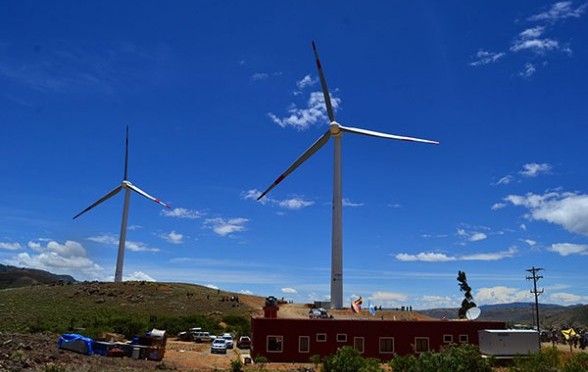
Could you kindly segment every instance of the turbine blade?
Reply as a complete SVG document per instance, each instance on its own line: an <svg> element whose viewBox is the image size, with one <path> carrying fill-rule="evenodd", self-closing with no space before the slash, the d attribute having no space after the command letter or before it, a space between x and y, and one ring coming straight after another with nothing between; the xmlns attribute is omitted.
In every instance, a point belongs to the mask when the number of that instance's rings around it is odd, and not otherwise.
<svg viewBox="0 0 588 372"><path fill-rule="evenodd" d="M319 58L315 43L313 40L312 45L319 75L326 108L330 122L335 122L335 117L331 102L330 95L328 90L326 81Z"/></svg>
<svg viewBox="0 0 588 372"><path fill-rule="evenodd" d="M125 151L125 158L124 171L124 175L123 180L127 180L128 174L128 152L129 142L128 135L129 129L128 131L128 126L127 124L126 131Z"/></svg>
<svg viewBox="0 0 588 372"><path fill-rule="evenodd" d="M145 197L166 208L170 209L171 207L165 203L164 203L158 199L148 194L134 185L130 183L126 183L126 187L127 187L141 195Z"/></svg>
<svg viewBox="0 0 588 372"><path fill-rule="evenodd" d="M115 195L122 190L122 185L116 188L94 203L73 217L73 219L75 219L81 215L95 207L101 203Z"/></svg>
<svg viewBox="0 0 588 372"><path fill-rule="evenodd" d="M295 161L290 166L287 170L283 173L256 199L260 200L299 166L304 162L324 145L329 139L331 135L330 131L327 131L310 147Z"/></svg>
<svg viewBox="0 0 588 372"><path fill-rule="evenodd" d="M406 141L417 142L432 144L439 144L439 142L430 140L404 136L395 135L379 132L364 129L349 127L340 126L340 130L347 132L359 134L376 137Z"/></svg>

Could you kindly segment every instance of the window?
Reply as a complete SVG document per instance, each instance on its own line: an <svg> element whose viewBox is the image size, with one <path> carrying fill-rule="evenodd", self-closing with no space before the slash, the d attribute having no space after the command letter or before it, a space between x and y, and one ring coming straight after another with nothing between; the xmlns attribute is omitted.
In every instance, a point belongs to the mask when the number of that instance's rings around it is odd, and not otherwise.
<svg viewBox="0 0 588 372"><path fill-rule="evenodd" d="M358 352L363 353L364 351L364 338L362 337L355 337L354 340L354 347Z"/></svg>
<svg viewBox="0 0 588 372"><path fill-rule="evenodd" d="M443 334L443 342L447 344L452 343L453 343L453 335L449 334L445 334L444 336Z"/></svg>
<svg viewBox="0 0 588 372"><path fill-rule="evenodd" d="M309 339L311 339L307 336L299 336L299 353L309 353Z"/></svg>
<svg viewBox="0 0 588 372"><path fill-rule="evenodd" d="M379 352L382 353L394 353L394 338L380 338L379 341Z"/></svg>
<svg viewBox="0 0 588 372"><path fill-rule="evenodd" d="M316 341L319 342L326 342L327 340L327 335L324 333L320 333L316 334Z"/></svg>
<svg viewBox="0 0 588 372"><path fill-rule="evenodd" d="M277 352L281 353L283 350L283 336L267 336L267 352Z"/></svg>
<svg viewBox="0 0 588 372"><path fill-rule="evenodd" d="M429 338L427 338L421 337L423 338L416 337L415 340L415 352L417 352L417 353L429 351Z"/></svg>
<svg viewBox="0 0 588 372"><path fill-rule="evenodd" d="M337 342L347 342L347 334L337 334L336 337Z"/></svg>
<svg viewBox="0 0 588 372"><path fill-rule="evenodd" d="M469 338L468 335L464 334L460 334L462 335L459 335L459 342L462 343L467 343L469 342Z"/></svg>

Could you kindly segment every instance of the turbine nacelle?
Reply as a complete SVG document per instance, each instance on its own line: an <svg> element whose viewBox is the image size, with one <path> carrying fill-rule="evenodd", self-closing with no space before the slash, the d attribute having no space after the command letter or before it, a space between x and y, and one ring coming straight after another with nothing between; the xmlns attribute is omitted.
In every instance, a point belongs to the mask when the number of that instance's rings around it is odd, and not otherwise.
<svg viewBox="0 0 588 372"><path fill-rule="evenodd" d="M343 130L341 129L341 125L335 121L331 121L329 125L329 130L330 134L334 137L341 137L343 133Z"/></svg>

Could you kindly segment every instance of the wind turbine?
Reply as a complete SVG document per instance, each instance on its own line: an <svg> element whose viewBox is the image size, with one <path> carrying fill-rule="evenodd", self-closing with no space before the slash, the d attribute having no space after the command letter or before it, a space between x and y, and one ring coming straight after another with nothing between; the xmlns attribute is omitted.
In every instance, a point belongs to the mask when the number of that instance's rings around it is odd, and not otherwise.
<svg viewBox="0 0 588 372"><path fill-rule="evenodd" d="M429 140L383 133L364 129L342 126L336 121L326 81L315 44L312 42L313 49L322 89L327 113L330 122L329 129L281 174L256 200L261 199L298 167L329 141L330 137L334 137L334 169L333 178L332 251L331 274L331 308L340 310L343 306L343 286L342 239L342 188L341 165L341 139L344 132L382 138L431 144L439 144L439 142Z"/></svg>
<svg viewBox="0 0 588 372"><path fill-rule="evenodd" d="M171 207L143 191L133 184L127 179L128 159L128 125L126 129L125 154L124 176L121 185L117 187L72 218L75 219L118 193L123 189L125 190L125 194L119 242L117 261L114 282L122 282L122 275L125 249L128 215L131 191L133 191L167 208Z"/></svg>

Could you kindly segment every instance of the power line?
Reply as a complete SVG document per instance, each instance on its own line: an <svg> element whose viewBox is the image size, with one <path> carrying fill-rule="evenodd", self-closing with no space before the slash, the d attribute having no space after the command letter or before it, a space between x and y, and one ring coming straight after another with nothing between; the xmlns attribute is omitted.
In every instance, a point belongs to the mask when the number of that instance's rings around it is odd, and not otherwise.
<svg viewBox="0 0 588 372"><path fill-rule="evenodd" d="M543 278L543 276L536 274L540 271L544 269L538 268L533 267L530 269L525 270L533 274L525 278L528 280L533 280L533 289L529 292L535 295L535 305L536 325L538 334L538 338L539 348L541 348L541 337L539 321L539 313L538 296L544 292L544 288L539 291L537 289L537 281Z"/></svg>

